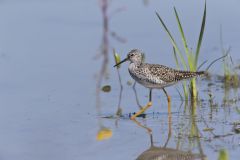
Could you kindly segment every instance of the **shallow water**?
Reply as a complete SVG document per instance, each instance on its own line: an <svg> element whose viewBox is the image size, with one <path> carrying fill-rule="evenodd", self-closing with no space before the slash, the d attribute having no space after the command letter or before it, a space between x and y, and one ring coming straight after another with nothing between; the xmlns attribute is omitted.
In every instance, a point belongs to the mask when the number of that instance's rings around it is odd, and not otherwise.
<svg viewBox="0 0 240 160"><path fill-rule="evenodd" d="M176 68L170 42L166 34L161 27L154 11L159 12L175 35L179 36L173 12L174 5L178 10L190 45L194 51L199 32L204 3L203 1L136 1L112 1L106 10L107 19L103 20L104 13L100 6L100 1L56 0L45 1L29 0L20 1L14 0L1 0L0 5L0 84L1 88L0 93L1 108L0 117L0 159L59 159L135 159L151 147L151 137L147 129L152 129L152 145L157 147L164 147L181 150L184 154L189 151L208 159L217 159L220 150L224 149L228 152L230 159L238 159L240 136L234 130L234 124L239 124L239 97L238 88L224 88L222 82L215 77L223 72L222 64L218 62L211 68L212 80L202 79L198 80L199 96L201 101L197 104L183 104L175 87L181 91L181 84L166 89L172 98L171 114L168 113L167 101L162 91L153 90L153 105L146 113L146 119L138 118L138 124L129 119L128 114L135 112L139 109L132 85L126 84L129 80L133 83L127 71L127 64L123 65L120 70L123 86L121 102L123 117L116 118L115 114L118 108L120 89L116 69L112 67L114 63L112 52L113 47L123 58L131 48L138 48L146 52L146 61L150 63L159 63ZM207 60L211 61L222 55L220 49L220 26L222 24L224 47L231 46L231 55L235 64L239 61L238 51L239 51L240 24L237 20L240 14L238 7L239 1L234 0L226 1L207 1L207 22L200 57L200 62ZM103 126L112 130L112 137L103 141L96 141L96 135ZM136 86L139 103L143 106L147 101L148 91L139 85ZM101 87L107 84L111 86L111 91L107 93L95 91L97 86ZM101 73L101 68L108 57L108 62ZM104 74L101 83L99 83L99 76ZM196 108L195 116L192 113L192 108ZM209 93L213 95L213 99L209 98ZM107 25L103 27L104 20ZM156 151L160 154L160 148Z"/></svg>

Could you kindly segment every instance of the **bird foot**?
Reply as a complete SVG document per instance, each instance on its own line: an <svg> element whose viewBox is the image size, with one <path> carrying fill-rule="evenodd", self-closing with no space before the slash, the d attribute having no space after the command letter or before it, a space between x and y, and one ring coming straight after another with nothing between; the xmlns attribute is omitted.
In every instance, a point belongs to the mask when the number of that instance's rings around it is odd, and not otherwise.
<svg viewBox="0 0 240 160"><path fill-rule="evenodd" d="M130 118L131 120L135 120L135 118L141 114L150 107L152 106L152 102L148 102L147 105L140 110L132 116Z"/></svg>

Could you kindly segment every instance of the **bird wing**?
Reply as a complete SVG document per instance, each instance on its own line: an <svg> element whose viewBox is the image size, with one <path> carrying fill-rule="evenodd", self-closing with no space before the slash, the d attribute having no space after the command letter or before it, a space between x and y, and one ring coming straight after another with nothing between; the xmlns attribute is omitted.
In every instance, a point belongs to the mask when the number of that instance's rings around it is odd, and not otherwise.
<svg viewBox="0 0 240 160"><path fill-rule="evenodd" d="M155 81L157 80L158 81L164 81L166 83L171 83L175 81L175 69L170 68L166 66L157 64L144 64L149 66L145 67L149 69L148 70L152 77L151 79Z"/></svg>

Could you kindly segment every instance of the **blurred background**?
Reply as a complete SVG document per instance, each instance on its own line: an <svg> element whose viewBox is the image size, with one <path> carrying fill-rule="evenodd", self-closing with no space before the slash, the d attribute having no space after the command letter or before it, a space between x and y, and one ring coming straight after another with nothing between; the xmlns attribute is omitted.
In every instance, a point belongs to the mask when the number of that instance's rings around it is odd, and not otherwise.
<svg viewBox="0 0 240 160"><path fill-rule="evenodd" d="M112 67L115 63L113 55L113 48L120 56L122 60L131 49L137 48L144 51L147 62L161 64L176 68L172 45L155 12L159 13L180 46L182 42L174 12L173 7L177 8L189 46L192 50L196 49L204 8L204 1L180 0L159 1L153 0L42 0L0 0L0 159L6 160L11 159L29 160L46 159L70 160L85 159L135 159L152 145L160 147L157 153L161 153L160 149L168 147L181 151L185 154L189 152L196 154L196 158L203 159L216 159L222 155L230 159L237 159L239 152L239 100L238 85L233 87L226 87L224 81L224 64L222 60L216 63L209 71L214 77L210 80L198 80L201 104L197 103L197 114L193 116L187 111L193 104L186 105L182 102L177 89L182 92L181 84L167 89L172 98L172 114L169 115L166 100L162 91L153 90L153 107L147 111L147 119L139 118L141 125L130 120L128 116L139 109L138 103L143 106L147 102L148 90L137 84L136 88L139 101L137 104L136 99L132 86L134 82L128 74L127 64L123 64L118 71L121 78L122 90L118 78L117 70ZM205 30L199 58L199 65L206 60L210 62L223 55L223 51L229 49L231 69L239 68L240 32L239 10L240 0L226 0L220 1L212 0L207 2L207 10ZM104 86L108 88L106 93L101 90ZM230 73L238 75L238 69ZM146 128L150 128L153 132L149 134ZM207 64L201 68L206 68Z"/></svg>

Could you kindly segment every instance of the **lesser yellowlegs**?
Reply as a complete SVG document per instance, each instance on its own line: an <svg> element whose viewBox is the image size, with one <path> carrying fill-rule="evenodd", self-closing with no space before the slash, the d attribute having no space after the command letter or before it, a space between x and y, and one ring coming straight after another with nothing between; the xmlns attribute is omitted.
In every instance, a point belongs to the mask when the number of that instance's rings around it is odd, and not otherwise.
<svg viewBox="0 0 240 160"><path fill-rule="evenodd" d="M168 101L169 104L170 102L170 96L169 96L164 88L172 85L182 80L204 75L205 73L204 71L194 72L177 70L163 65L156 64L152 64L144 63L143 60L143 52L137 49L132 49L128 54L126 58L114 66L115 67L126 61L130 61L130 64L128 68L130 74L133 79L140 84L147 88L149 88L149 101L147 105L141 109L141 110L131 117L131 119L134 119L152 105L152 89L162 89L167 97Z"/></svg>

